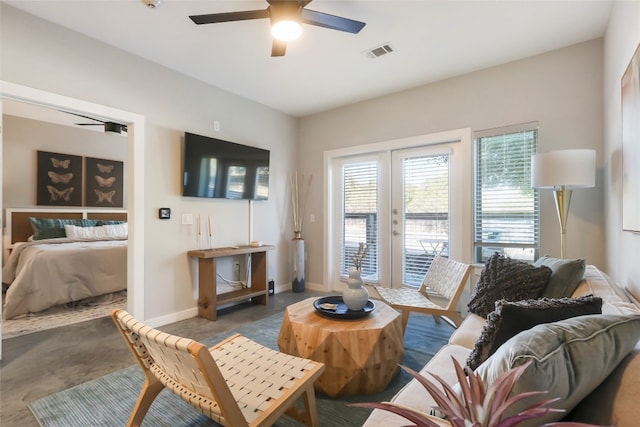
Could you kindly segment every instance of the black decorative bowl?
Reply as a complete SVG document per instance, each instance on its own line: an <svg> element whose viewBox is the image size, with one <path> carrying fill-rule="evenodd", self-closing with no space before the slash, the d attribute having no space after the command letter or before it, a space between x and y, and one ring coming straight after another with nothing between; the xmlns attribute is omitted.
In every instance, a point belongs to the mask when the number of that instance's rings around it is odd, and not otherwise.
<svg viewBox="0 0 640 427"><path fill-rule="evenodd" d="M356 311L350 310L344 302L342 296L338 295L322 297L313 302L314 307L318 313L326 317L334 319L356 319L365 317L375 309L375 304L372 300L368 300L363 309Z"/></svg>

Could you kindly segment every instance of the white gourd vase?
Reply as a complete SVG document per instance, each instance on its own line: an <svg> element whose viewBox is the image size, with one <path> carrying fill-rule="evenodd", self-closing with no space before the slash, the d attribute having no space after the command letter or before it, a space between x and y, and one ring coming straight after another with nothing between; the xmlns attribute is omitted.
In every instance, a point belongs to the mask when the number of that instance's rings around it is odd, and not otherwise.
<svg viewBox="0 0 640 427"><path fill-rule="evenodd" d="M349 270L349 276L347 280L347 288L344 289L342 297L349 310L356 311L362 310L365 306L369 299L369 295L367 290L363 285L363 281L360 275L361 271L354 268Z"/></svg>

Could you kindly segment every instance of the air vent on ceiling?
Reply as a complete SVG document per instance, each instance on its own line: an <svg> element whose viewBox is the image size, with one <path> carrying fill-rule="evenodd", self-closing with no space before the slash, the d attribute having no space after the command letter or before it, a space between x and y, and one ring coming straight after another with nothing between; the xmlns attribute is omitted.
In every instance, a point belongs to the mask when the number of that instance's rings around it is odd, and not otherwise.
<svg viewBox="0 0 640 427"><path fill-rule="evenodd" d="M362 53L368 58L373 59L395 52L395 48L392 47L390 43L385 43L385 44L375 47Z"/></svg>

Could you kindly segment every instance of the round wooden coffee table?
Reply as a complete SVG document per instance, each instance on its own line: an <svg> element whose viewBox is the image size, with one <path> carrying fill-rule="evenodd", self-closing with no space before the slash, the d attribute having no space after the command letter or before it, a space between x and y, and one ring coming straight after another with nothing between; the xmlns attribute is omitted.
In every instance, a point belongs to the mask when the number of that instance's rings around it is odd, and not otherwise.
<svg viewBox="0 0 640 427"><path fill-rule="evenodd" d="M316 312L312 302L318 298L309 298L286 308L278 340L280 351L293 355L324 363L326 368L324 372L316 382L316 389L331 397L379 392L385 389L398 370L404 354L402 325L399 313L381 301L375 301L376 309L365 318L349 320L340 320L324 317Z"/></svg>

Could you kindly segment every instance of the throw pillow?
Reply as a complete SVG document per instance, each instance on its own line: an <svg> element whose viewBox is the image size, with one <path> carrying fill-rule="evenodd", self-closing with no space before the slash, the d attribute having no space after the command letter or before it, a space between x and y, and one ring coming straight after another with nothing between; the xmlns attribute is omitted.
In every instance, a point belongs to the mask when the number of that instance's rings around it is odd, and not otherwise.
<svg viewBox="0 0 640 427"><path fill-rule="evenodd" d="M474 370L501 346L512 337L539 324L555 322L577 316L602 313L602 299L594 296L586 296L573 299L568 298L558 299L551 299L545 298L512 302L501 300L497 302L495 310L488 315L486 324L467 361L467 365Z"/></svg>
<svg viewBox="0 0 640 427"><path fill-rule="evenodd" d="M556 298L571 297L583 278L586 268L584 259L561 259L543 256L534 263L535 266L548 266L552 271L549 281L542 295L543 297Z"/></svg>
<svg viewBox="0 0 640 427"><path fill-rule="evenodd" d="M496 252L487 261L471 296L468 306L470 312L485 318L494 310L495 302L502 299L509 301L514 301L537 298L540 296L547 284L552 272L550 268L545 266L538 267L523 261L514 260L508 257L503 256Z"/></svg>
<svg viewBox="0 0 640 427"><path fill-rule="evenodd" d="M33 240L37 240L66 237L65 225L73 225L83 227L95 226L97 224L97 220L85 219L64 219L42 218L28 217L33 230Z"/></svg>
<svg viewBox="0 0 640 427"><path fill-rule="evenodd" d="M568 412L601 383L632 350L640 338L640 316L600 315L585 315L552 323L542 324L516 335L502 346L476 370L487 388L503 372L526 363L532 362L512 388L512 395L533 391L547 391L546 395L527 398L513 406L507 415L514 415L524 408L545 399L560 398L550 406ZM535 423L524 423L523 426L538 426L548 422L559 421L566 413L550 413L542 419L535 420Z"/></svg>

